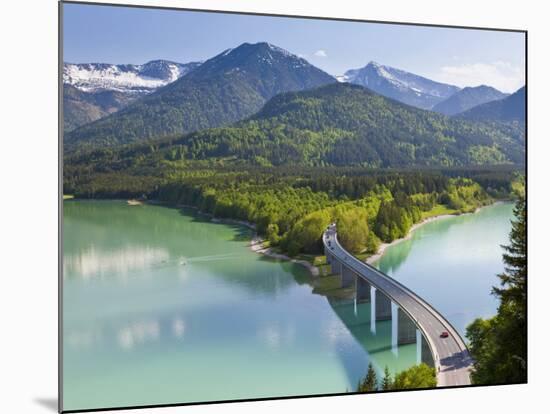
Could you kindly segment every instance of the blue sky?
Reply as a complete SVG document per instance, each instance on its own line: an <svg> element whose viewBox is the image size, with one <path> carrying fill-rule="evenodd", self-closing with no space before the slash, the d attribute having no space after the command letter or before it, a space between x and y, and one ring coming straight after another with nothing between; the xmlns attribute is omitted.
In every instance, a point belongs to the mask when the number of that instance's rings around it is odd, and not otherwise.
<svg viewBox="0 0 550 414"><path fill-rule="evenodd" d="M301 56L332 75L339 75L352 68L362 67L370 61L376 61L440 81L463 87L486 84L510 93L524 85L524 35L519 33L366 23L223 14L198 12L72 4L64 4L64 61L74 63L96 62L115 63L143 63L155 59L165 59L182 62L208 59L226 49L247 42L267 41Z"/></svg>

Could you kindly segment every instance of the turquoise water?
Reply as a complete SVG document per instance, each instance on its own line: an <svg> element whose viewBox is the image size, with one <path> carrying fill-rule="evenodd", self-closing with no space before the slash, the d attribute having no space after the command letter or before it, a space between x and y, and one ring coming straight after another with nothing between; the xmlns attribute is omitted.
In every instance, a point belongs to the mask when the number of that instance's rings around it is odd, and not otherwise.
<svg viewBox="0 0 550 414"><path fill-rule="evenodd" d="M441 219L425 224L412 233L412 237L388 248L383 256L376 265L380 269L406 285L432 304L463 334L468 324L477 317L488 317L495 314L498 304L497 299L490 294L491 288L498 284L497 274L504 270L501 245L508 243L508 235L511 229L510 221L513 217L513 203L500 203L481 209L478 213Z"/></svg>
<svg viewBox="0 0 550 414"><path fill-rule="evenodd" d="M330 303L325 297L313 294L305 271L301 266L272 260L251 252L248 246L250 232L243 227L210 223L193 214L159 206L128 206L122 201L72 201L64 201L63 382L63 405L65 410L134 405L164 404L311 394L339 393L355 389L357 382L365 373L370 360L379 372L387 366L393 371L405 369L417 362L416 344L392 347L390 320L371 326L370 304Z"/></svg>
<svg viewBox="0 0 550 414"><path fill-rule="evenodd" d="M343 392L353 390L371 362L380 373L387 365L393 372L405 369L419 361L416 345L392 346L392 321L384 321L371 325L370 303L328 302L325 297L313 294L305 271L301 266L273 260L251 252L248 246L250 231L242 227L208 222L191 212L150 205L130 206L120 201L70 201L64 202L63 383L64 410L135 405L164 404ZM379 263L380 268L402 281L430 301L461 330L475 317L493 315L496 309L496 301L488 292L502 269L500 244L506 243L513 207L508 203L485 208L478 214L444 219L427 224L414 232L412 238L388 249Z"/></svg>

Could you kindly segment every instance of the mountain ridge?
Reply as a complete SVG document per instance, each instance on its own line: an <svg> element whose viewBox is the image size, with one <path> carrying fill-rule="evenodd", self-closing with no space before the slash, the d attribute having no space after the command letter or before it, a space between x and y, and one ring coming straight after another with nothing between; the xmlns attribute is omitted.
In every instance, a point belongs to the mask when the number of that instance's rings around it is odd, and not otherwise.
<svg viewBox="0 0 550 414"><path fill-rule="evenodd" d="M435 105L431 110L450 116L452 116L465 111L479 105L504 98L510 96L492 87L485 85L480 85L476 87L466 87L458 91L445 100Z"/></svg>
<svg viewBox="0 0 550 414"><path fill-rule="evenodd" d="M74 87L85 92L92 92L106 90L110 90L122 92L145 93L150 92L176 80L198 67L202 62L181 63L160 59L155 59L142 64L76 63L65 62L63 66L63 83Z"/></svg>
<svg viewBox="0 0 550 414"><path fill-rule="evenodd" d="M226 50L206 61L193 71L175 81L129 105L121 111L70 132L65 139L69 146L80 145L113 145L138 141L166 135L187 133L197 130L229 124L254 114L271 97L282 92L307 89L329 83L337 82L335 78L301 58L289 52L265 42L252 44L244 43L235 48Z"/></svg>
<svg viewBox="0 0 550 414"><path fill-rule="evenodd" d="M464 112L455 115L460 118L475 121L519 122L524 124L526 120L526 88L524 85L515 92L503 99L482 104L474 107Z"/></svg>
<svg viewBox="0 0 550 414"><path fill-rule="evenodd" d="M193 70L200 65L201 62L179 63L158 59L140 65L128 64L117 65L105 63L84 63L78 64L64 63L63 72L64 131L67 132L116 112L142 97L170 83Z"/></svg>
<svg viewBox="0 0 550 414"><path fill-rule="evenodd" d="M260 111L248 118L228 126L203 130L178 137L166 138L126 147L118 153L128 159L115 161L121 165L133 164L133 159L145 157L144 165L151 163L158 166L160 161L207 160L219 160L224 163L241 163L264 166L291 165L324 166L361 166L371 168L436 167L506 164L522 164L524 157L524 134L522 129L470 122L415 108L384 97L358 85L346 83L335 83L304 91L282 93L269 100ZM96 151L94 157L102 153Z"/></svg>
<svg viewBox="0 0 550 414"><path fill-rule="evenodd" d="M460 90L457 86L442 83L399 69L386 65L382 65L376 62L372 61L362 68L348 70L338 80L357 84L368 88L375 92L384 96L421 109L432 109L437 103L441 102Z"/></svg>

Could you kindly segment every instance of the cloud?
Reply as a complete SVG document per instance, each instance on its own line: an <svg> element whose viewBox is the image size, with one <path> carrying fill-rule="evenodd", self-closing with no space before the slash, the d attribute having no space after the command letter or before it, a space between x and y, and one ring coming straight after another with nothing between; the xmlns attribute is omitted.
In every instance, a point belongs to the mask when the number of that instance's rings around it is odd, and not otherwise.
<svg viewBox="0 0 550 414"><path fill-rule="evenodd" d="M320 49L315 52L314 51L314 56L317 57L325 58L328 57L328 56L325 50L321 49Z"/></svg>
<svg viewBox="0 0 550 414"><path fill-rule="evenodd" d="M511 93L515 91L525 84L524 66L516 66L508 62L501 61L497 61L492 63L474 63L444 66L440 68L439 72L435 73L431 78L441 82L453 84L461 87L470 86L488 85L505 92Z"/></svg>

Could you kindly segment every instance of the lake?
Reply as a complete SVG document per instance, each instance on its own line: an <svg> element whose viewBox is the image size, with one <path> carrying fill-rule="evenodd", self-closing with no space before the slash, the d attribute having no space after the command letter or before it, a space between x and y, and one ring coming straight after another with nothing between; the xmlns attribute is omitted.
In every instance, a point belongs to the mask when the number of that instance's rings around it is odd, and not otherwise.
<svg viewBox="0 0 550 414"><path fill-rule="evenodd" d="M375 265L382 271L403 283L429 302L437 309L464 335L466 327L475 317L488 317L496 314L498 299L490 294L492 287L498 284L497 274L504 270L501 245L508 243L508 235L510 231L514 205L510 203L498 203L481 209L478 213L438 219L423 225L413 232L410 238L387 248L382 257Z"/></svg>
<svg viewBox="0 0 550 414"><path fill-rule="evenodd" d="M64 202L63 319L63 406L65 410L120 406L180 403L315 394L340 393L353 390L371 362L379 373L387 366L393 372L405 369L418 362L417 345L392 346L392 321L381 321L371 326L370 303L333 302L313 293L306 270L299 265L270 259L252 252L248 247L251 231L241 226L213 223L190 210L181 210L152 205L129 206L123 201L87 201L69 200ZM379 263L380 268L396 277L425 297L462 329L469 320L494 313L496 302L488 293L502 267L499 244L506 243L512 208L509 203L487 207L478 214L434 221L418 229L411 239L389 248Z"/></svg>

